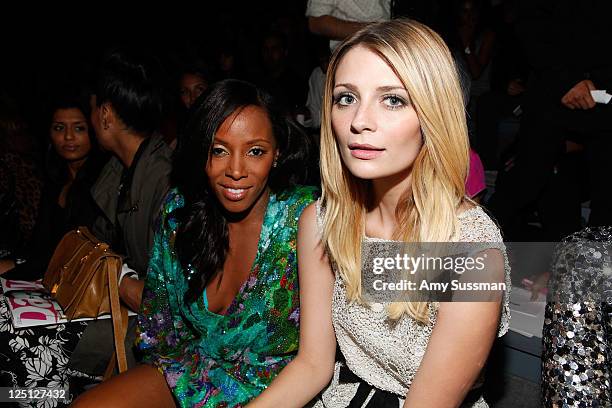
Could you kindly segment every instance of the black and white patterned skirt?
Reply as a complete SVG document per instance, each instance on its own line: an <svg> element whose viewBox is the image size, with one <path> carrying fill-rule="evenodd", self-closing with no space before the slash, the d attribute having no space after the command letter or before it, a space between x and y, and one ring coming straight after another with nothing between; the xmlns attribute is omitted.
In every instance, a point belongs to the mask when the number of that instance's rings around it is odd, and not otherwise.
<svg viewBox="0 0 612 408"><path fill-rule="evenodd" d="M6 300L0 289L0 387L37 388L43 387L48 388L70 390L70 383L79 377L88 377L83 374L69 370L68 365L71 353L75 348L84 330L87 326L87 322L75 322L50 326L39 326L17 329L13 325ZM74 388L72 392L68 391L66 400L53 399L49 398L18 403L14 406L27 407L38 407L51 408L65 406L72 400ZM87 382L95 382L95 377L83 378Z"/></svg>

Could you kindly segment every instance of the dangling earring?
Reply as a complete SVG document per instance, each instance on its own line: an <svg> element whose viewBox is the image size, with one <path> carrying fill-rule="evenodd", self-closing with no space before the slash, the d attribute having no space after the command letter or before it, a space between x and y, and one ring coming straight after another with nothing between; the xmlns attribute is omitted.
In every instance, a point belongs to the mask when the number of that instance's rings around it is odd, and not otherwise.
<svg viewBox="0 0 612 408"><path fill-rule="evenodd" d="M273 166L271 167L276 168L277 166L277 161L276 159L273 163Z"/></svg>

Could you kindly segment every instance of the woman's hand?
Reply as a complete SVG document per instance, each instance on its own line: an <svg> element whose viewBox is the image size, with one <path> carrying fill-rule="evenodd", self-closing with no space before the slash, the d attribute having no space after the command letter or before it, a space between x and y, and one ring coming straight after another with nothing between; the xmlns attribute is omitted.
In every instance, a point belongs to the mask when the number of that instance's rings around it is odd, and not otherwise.
<svg viewBox="0 0 612 408"><path fill-rule="evenodd" d="M144 281L138 280L127 276L122 279L121 284L119 288L119 295L121 299L132 311L137 312L139 311L141 301L142 297L142 293L144 288Z"/></svg>

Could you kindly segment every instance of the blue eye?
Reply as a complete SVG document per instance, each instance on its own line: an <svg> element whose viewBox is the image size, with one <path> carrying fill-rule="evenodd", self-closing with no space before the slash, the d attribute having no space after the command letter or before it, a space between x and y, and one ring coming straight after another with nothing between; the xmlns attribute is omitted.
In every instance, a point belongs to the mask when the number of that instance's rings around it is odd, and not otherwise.
<svg viewBox="0 0 612 408"><path fill-rule="evenodd" d="M344 93L339 95L335 98L335 99L334 103L343 106L347 106L352 104L355 103L356 99L354 95L348 93Z"/></svg>
<svg viewBox="0 0 612 408"><path fill-rule="evenodd" d="M403 107L406 105L406 101L402 98L396 95L388 95L383 98L385 105L386 105L390 108L395 109Z"/></svg>

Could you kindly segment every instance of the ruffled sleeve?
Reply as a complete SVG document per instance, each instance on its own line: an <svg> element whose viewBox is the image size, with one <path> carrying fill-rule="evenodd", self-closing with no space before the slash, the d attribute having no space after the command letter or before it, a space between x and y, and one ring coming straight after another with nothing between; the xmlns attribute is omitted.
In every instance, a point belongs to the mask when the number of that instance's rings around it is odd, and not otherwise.
<svg viewBox="0 0 612 408"><path fill-rule="evenodd" d="M156 228L156 232L144 287L138 325L137 346L144 354L144 362L153 363L158 359L177 353L182 349L181 345L191 340L194 336L185 323L180 312L184 282L179 262L173 251L174 236L177 225L171 215L174 210L183 206L183 198L173 189L165 199Z"/></svg>

